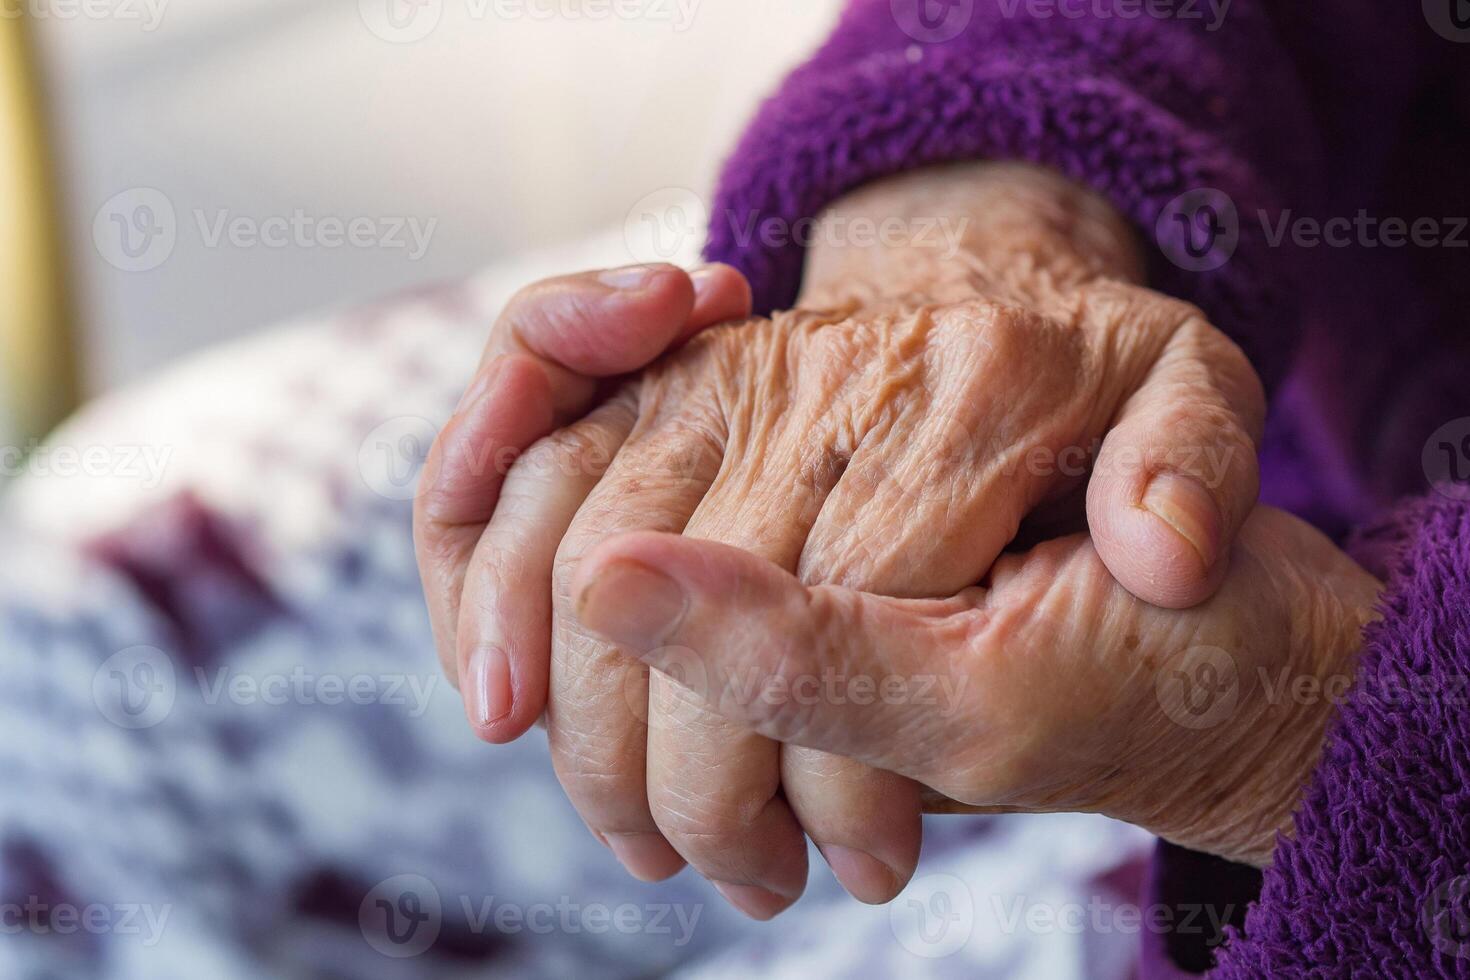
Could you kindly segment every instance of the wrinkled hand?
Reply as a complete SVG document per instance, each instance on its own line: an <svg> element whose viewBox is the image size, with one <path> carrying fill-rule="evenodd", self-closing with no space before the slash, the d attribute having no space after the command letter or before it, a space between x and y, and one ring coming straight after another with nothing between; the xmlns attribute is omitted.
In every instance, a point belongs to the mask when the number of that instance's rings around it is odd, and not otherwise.
<svg viewBox="0 0 1470 980"><path fill-rule="evenodd" d="M809 586L774 565L737 549L666 534L632 533L602 542L580 565L572 588L582 623L653 667L686 678L687 694L723 717L780 741L833 752L906 775L966 804L1020 811L1096 811L1131 822L1187 847L1264 867L1318 756L1331 709L1348 693L1363 626L1370 621L1381 585L1315 530L1283 512L1260 508L1246 521L1221 590L1204 605L1178 612L1144 604L1118 585L1085 535L1047 541L1026 554L1003 556L983 585L942 600L891 599L832 586Z"/></svg>
<svg viewBox="0 0 1470 980"><path fill-rule="evenodd" d="M852 198L851 208L885 214L984 215L951 262L916 249L813 248L801 311L708 331L579 421L538 443L505 473L498 511L474 477L442 464L422 499L475 501L458 545L446 551L420 541L421 563L450 572L424 576L438 616L441 654L459 673L476 731L492 742L517 737L546 704L552 754L564 787L589 825L640 878L663 878L689 860L751 915L771 916L799 896L806 874L803 829L815 840L849 891L871 902L891 898L911 873L918 854L920 786L906 779L816 751L777 744L729 722L583 628L571 611L570 576L581 555L606 536L634 528L679 532L745 548L804 578L897 596L943 595L979 580L1028 516L1037 524L1076 515L1085 486L1087 513L1102 559L1125 586L1156 602L1180 606L1206 597L1220 581L1229 545L1257 492L1254 444L1262 414L1260 387L1240 352L1191 308L1130 284L1138 264L1119 222L1101 203L1058 179L1017 168L990 167L982 174L919 175ZM475 418L451 424L432 459L457 459L466 447L523 446Z"/></svg>

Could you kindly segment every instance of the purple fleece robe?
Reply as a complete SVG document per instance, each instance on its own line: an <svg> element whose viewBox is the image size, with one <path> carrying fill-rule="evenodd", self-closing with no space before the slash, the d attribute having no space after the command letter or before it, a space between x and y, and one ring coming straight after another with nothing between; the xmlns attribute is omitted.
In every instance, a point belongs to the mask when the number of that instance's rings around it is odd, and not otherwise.
<svg viewBox="0 0 1470 980"><path fill-rule="evenodd" d="M1155 0L852 0L829 41L763 106L724 170L712 214L708 257L737 265L751 278L762 311L790 304L800 283L803 247L781 234L855 186L921 165L965 159L1017 159L1046 164L1104 194L1136 225L1149 250L1153 285L1198 304L1246 350L1274 395L1263 456L1263 499L1314 521L1387 582L1382 619L1365 633L1356 694L1339 708L1289 839L1282 839L1265 874L1161 844L1151 881L1154 900L1168 905L1254 903L1215 951L1179 932L1144 932L1143 975L1290 976L1470 976L1470 713L1470 372L1469 192L1463 171L1470 151L1470 21L1458 0L1389 3L1293 0ZM1172 216L1178 196L1205 188L1221 229L1233 203L1238 239L1192 235ZM1338 219L1329 238L1302 219Z"/></svg>

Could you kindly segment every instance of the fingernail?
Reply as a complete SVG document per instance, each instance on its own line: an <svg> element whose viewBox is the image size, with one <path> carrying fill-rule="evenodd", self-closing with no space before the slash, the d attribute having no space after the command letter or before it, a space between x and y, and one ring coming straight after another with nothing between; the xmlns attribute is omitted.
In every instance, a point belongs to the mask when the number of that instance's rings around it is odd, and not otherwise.
<svg viewBox="0 0 1470 980"><path fill-rule="evenodd" d="M614 641L645 651L655 649L678 627L687 611L688 602L683 590L673 579L644 565L630 561L615 561L608 564L577 597L577 614L584 624Z"/></svg>
<svg viewBox="0 0 1470 980"><path fill-rule="evenodd" d="M512 704L512 695L509 665L506 655L499 647L483 646L476 649L471 656L468 672L468 682L463 692L470 720L477 727L485 727L509 714Z"/></svg>
<svg viewBox="0 0 1470 980"><path fill-rule="evenodd" d="M748 916L761 921L769 920L792 903L792 900L759 886L712 881L715 888L733 905Z"/></svg>
<svg viewBox="0 0 1470 980"><path fill-rule="evenodd" d="M696 301L704 296L714 283L718 266L706 265L697 268L690 272L690 277L696 296Z"/></svg>
<svg viewBox="0 0 1470 980"><path fill-rule="evenodd" d="M903 879L889 867L871 855L861 851L843 846L817 844L818 848L831 868L836 878L853 897L867 904L882 904L891 900L901 889Z"/></svg>
<svg viewBox="0 0 1470 980"><path fill-rule="evenodd" d="M605 835L605 842L623 866L636 878L645 882L655 882L664 880L682 869L684 861L661 834L654 832L637 833L609 833Z"/></svg>
<svg viewBox="0 0 1470 980"><path fill-rule="evenodd" d="M481 368L468 386L455 408L453 415L459 415L481 399L490 388L500 373L502 365L501 359L497 358Z"/></svg>
<svg viewBox="0 0 1470 980"><path fill-rule="evenodd" d="M641 288L659 271L659 267L650 265L635 265L601 271L597 277L599 282L609 287L621 289L632 289Z"/></svg>
<svg viewBox="0 0 1470 980"><path fill-rule="evenodd" d="M1213 495L1195 479L1172 473L1160 473L1155 476L1145 491L1142 506L1168 524L1195 549L1206 569L1212 568L1220 551L1220 541L1223 533L1221 516Z"/></svg>

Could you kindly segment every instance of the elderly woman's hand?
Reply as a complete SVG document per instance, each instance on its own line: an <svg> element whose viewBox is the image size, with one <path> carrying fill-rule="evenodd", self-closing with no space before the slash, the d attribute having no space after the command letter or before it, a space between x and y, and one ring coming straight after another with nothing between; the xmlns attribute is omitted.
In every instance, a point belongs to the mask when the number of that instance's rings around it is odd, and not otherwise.
<svg viewBox="0 0 1470 980"><path fill-rule="evenodd" d="M496 509L465 568L424 574L432 595L464 582L450 652L476 728L489 741L513 739L546 707L552 751L563 785L588 823L641 878L663 877L689 859L745 911L766 917L796 898L805 883L804 828L852 893L882 901L900 889L918 859L918 785L822 752L780 746L723 719L583 628L572 614L569 581L580 555L611 533L639 529L678 531L750 550L805 578L899 597L948 594L981 578L1028 516L1042 524L1078 515L1081 489L1101 556L1118 580L1153 602L1185 606L1217 586L1229 543L1256 496L1255 440L1263 411L1259 384L1239 351L1188 306L1131 285L1139 265L1120 222L1100 201L1055 177L1025 168L987 165L914 175L861 193L829 212L812 250L802 310L704 333L581 420L536 445L510 468ZM935 220L964 231L954 255L940 255L935 242L846 240L865 213L876 226L897 220L916 237ZM424 500L457 500L451 465L446 478L426 480ZM452 438L485 449L469 424ZM461 455L441 441L439 460Z"/></svg>
<svg viewBox="0 0 1470 980"><path fill-rule="evenodd" d="M984 584L944 600L901 600L827 586L810 587L774 565L739 550L665 534L629 533L603 542L582 561L572 589L581 623L659 671L669 670L691 682L690 696L730 721L777 740L840 754L909 776L966 805L1024 811L1095 811L1128 821L1184 846L1259 866L1266 864L1315 763L1333 706L1349 695L1362 629L1372 619L1381 585L1318 532L1283 512L1261 507L1245 522L1223 588L1205 604L1182 612L1143 604L1116 583L1086 536L1057 539L999 561Z"/></svg>

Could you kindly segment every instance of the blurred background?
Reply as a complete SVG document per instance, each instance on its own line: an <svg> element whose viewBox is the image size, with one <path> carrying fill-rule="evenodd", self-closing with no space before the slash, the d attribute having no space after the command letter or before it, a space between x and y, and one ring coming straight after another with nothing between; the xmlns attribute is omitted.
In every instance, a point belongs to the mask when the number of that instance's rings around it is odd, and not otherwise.
<svg viewBox="0 0 1470 980"><path fill-rule="evenodd" d="M0 232L0 365L0 445L25 447L83 398L139 379L192 350L263 328L293 314L348 304L422 283L465 276L488 265L640 219L629 216L708 192L723 156L764 93L830 29L837 0L671 0L625 7L594 0L0 0L0 206L7 217Z"/></svg>

